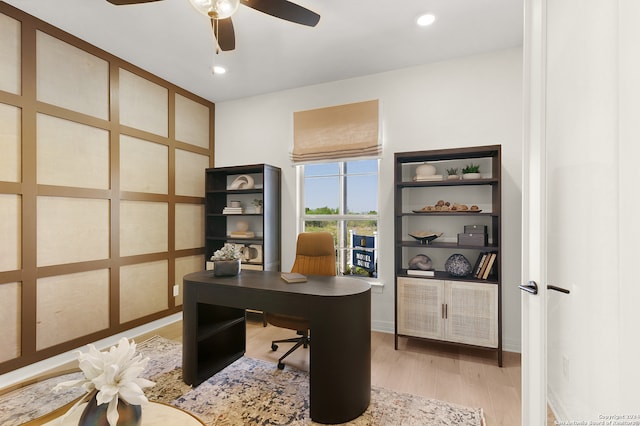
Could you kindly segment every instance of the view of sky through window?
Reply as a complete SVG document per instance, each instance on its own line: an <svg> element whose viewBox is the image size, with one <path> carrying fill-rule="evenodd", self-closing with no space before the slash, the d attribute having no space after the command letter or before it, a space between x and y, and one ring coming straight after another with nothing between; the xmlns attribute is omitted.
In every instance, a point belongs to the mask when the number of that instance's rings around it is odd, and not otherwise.
<svg viewBox="0 0 640 426"><path fill-rule="evenodd" d="M347 163L346 189L347 193L347 214L366 214L372 212L377 212L377 176L378 160L370 160L352 161ZM339 205L340 168L338 163L306 164L304 171L305 179L304 185L305 191L305 208L313 211L327 206L332 212L335 208L336 215Z"/></svg>

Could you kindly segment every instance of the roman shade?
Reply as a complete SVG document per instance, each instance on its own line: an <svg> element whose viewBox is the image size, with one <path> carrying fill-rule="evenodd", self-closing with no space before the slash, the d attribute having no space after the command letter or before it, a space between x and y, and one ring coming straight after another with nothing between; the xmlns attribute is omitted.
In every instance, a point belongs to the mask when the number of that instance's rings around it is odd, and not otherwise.
<svg viewBox="0 0 640 426"><path fill-rule="evenodd" d="M336 159L369 156L378 156L382 150L379 141L379 100L367 101L304 111L294 112L294 138L293 151L291 155L292 161L299 163L331 159Z"/></svg>

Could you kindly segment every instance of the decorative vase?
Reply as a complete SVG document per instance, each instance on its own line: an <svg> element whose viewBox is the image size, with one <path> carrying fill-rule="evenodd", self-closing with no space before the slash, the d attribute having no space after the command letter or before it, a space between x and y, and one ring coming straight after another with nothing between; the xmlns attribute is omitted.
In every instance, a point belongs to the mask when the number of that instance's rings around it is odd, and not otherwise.
<svg viewBox="0 0 640 426"><path fill-rule="evenodd" d="M445 269L451 276L460 277L468 276L471 272L472 266L468 260L464 255L456 253L451 255L445 262Z"/></svg>
<svg viewBox="0 0 640 426"><path fill-rule="evenodd" d="M79 420L79 426L110 426L107 417L108 402L98 406L96 398L98 391L95 390L90 394L90 398ZM118 426L141 426L141 405L132 405L118 398L118 405L117 409L119 415L117 423Z"/></svg>
<svg viewBox="0 0 640 426"><path fill-rule="evenodd" d="M416 175L422 177L431 176L436 174L436 167L430 164L423 164L416 167Z"/></svg>
<svg viewBox="0 0 640 426"><path fill-rule="evenodd" d="M240 266L241 262L240 259L235 260L214 260L214 275L219 277L224 276L233 276L237 275L240 271Z"/></svg>

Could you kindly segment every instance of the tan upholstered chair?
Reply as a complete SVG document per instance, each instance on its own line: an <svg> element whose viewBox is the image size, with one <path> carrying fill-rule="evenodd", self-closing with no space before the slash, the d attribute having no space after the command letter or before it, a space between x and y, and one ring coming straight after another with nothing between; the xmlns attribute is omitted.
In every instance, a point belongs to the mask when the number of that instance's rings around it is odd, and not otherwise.
<svg viewBox="0 0 640 426"><path fill-rule="evenodd" d="M327 232L306 232L298 235L296 250L296 257L291 271L306 275L315 275L336 276L336 257L333 236ZM303 318L278 314L266 313L267 322L275 326L297 331L299 337L273 341L271 347L273 351L278 349L277 343L292 342L296 344L278 360L278 368L283 370L284 366L283 360L300 346L306 347L310 344L309 325L308 321Z"/></svg>

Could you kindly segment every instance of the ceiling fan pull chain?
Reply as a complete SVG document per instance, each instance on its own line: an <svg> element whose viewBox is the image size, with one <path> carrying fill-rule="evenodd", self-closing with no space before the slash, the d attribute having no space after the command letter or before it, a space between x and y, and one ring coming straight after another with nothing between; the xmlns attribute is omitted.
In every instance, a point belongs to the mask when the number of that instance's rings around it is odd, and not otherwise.
<svg viewBox="0 0 640 426"><path fill-rule="evenodd" d="M216 23L215 19L212 16L211 18L212 34L214 38L215 48L215 54L219 54L220 49L218 41L219 40L218 35L219 31L219 27Z"/></svg>
<svg viewBox="0 0 640 426"><path fill-rule="evenodd" d="M214 35L215 40L216 50L216 54L219 54L220 50L219 43L218 44L219 36L219 25L215 25L215 37Z"/></svg>

